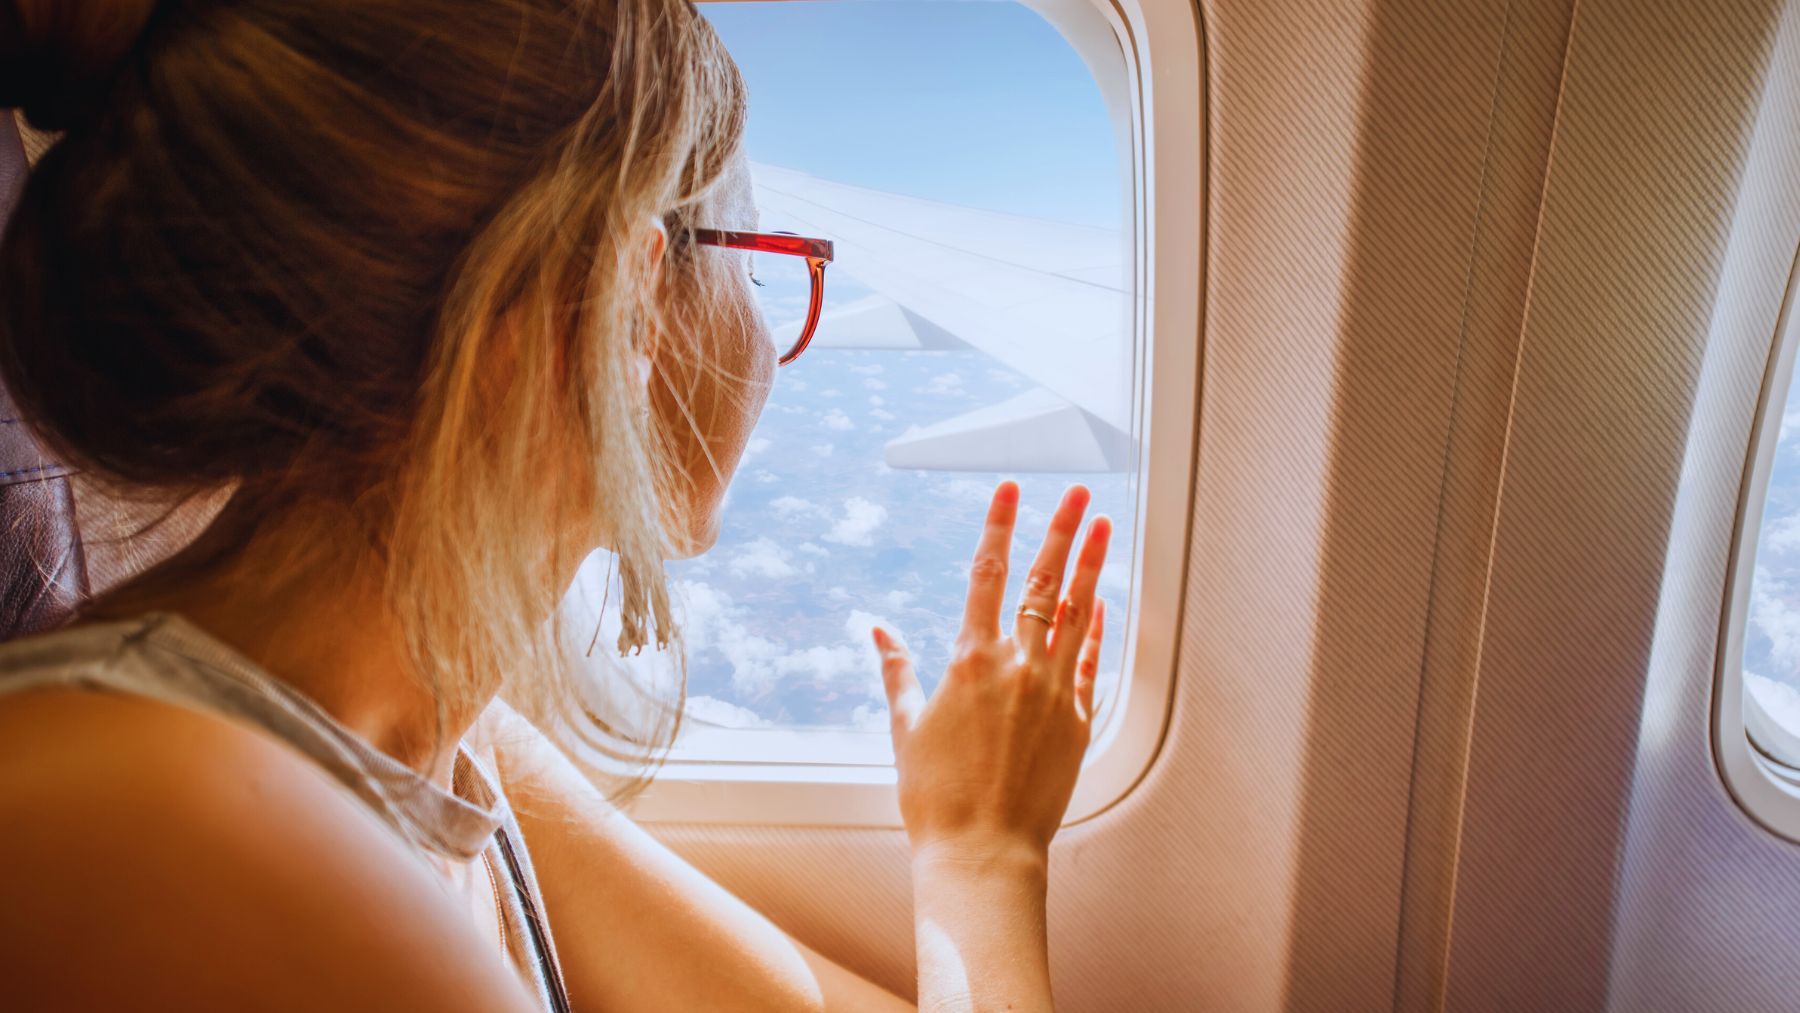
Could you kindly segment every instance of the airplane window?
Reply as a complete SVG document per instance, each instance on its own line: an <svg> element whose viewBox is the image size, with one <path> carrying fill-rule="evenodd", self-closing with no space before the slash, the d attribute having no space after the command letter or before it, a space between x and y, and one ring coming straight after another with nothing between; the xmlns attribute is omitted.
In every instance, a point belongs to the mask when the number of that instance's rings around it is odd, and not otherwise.
<svg viewBox="0 0 1800 1013"><path fill-rule="evenodd" d="M1788 766L1800 767L1800 384L1791 385L1782 410L1758 538L1743 638L1742 687L1746 729L1755 745Z"/></svg>
<svg viewBox="0 0 1800 1013"><path fill-rule="evenodd" d="M960 617L967 568L989 492L1000 478L1017 478L1025 492L1013 566L1023 574L1063 486L1080 480L1118 527L1101 588L1110 608L1100 694L1111 701L1124 655L1134 562L1138 340L1134 326L1127 162L1115 120L1087 63L1045 18L1020 3L790 2L701 5L739 64L751 95L746 142L763 231L784 230L835 242L818 333L803 355L784 368L728 494L720 540L705 556L671 566L688 645L688 724L734 728L804 728L887 731L886 708L867 628L878 620L909 641L928 689L947 662ZM809 283L800 258L755 256L753 266L767 320L778 337L804 316ZM591 559L581 582L595 599L605 564Z"/></svg>

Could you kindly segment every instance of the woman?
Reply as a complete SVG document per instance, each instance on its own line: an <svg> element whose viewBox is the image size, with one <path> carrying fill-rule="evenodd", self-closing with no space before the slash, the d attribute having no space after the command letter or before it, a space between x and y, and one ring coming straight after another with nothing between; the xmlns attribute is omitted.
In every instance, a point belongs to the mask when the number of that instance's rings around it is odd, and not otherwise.
<svg viewBox="0 0 1800 1013"><path fill-rule="evenodd" d="M906 1003L801 946L620 817L572 758L654 752L670 732L595 710L603 695L560 661L555 604L589 549L608 546L620 561L621 649L680 643L661 564L712 544L722 493L772 381L775 351L755 310L743 252L697 241L697 230L756 227L740 140L745 96L734 66L691 6L677 0L382 0L99 2L0 0L0 102L65 135L37 165L0 250L0 372L45 441L121 494L170 502L224 493L226 504L192 546L91 603L69 628L0 648L0 1004L10 1009L901 1009ZM1074 549L1087 494L1074 488L1056 512L1009 634L999 613L1018 489L997 489L975 557L960 646L939 690L926 701L903 646L878 629L916 887L919 1006L934 1009L1049 1009L1044 906L1046 859L1085 748L1101 619L1094 589L1110 528L1098 518Z"/></svg>

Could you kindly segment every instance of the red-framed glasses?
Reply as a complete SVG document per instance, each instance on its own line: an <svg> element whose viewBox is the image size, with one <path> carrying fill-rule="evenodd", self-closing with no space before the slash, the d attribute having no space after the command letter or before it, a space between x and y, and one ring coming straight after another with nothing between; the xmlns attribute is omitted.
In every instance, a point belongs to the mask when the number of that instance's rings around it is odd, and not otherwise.
<svg viewBox="0 0 1800 1013"><path fill-rule="evenodd" d="M751 275L762 312L781 351L777 363L784 366L798 357L811 341L821 316L825 266L834 259L834 246L830 240L798 236L792 233L697 229L692 234L696 243L749 251L752 255ZM757 259L756 254L775 255Z"/></svg>

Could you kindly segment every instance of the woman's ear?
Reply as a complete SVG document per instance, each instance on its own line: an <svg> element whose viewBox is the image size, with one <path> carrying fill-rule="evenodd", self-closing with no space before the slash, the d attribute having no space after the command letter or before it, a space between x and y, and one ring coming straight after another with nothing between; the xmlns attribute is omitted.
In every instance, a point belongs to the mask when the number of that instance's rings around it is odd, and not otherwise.
<svg viewBox="0 0 1800 1013"><path fill-rule="evenodd" d="M662 270L669 239L667 228L661 217L650 216L639 238L638 245L644 269L643 275L652 299L660 299L663 293L662 282ZM662 336L659 325L644 328L639 347L636 351L639 382L648 388L653 372L653 366Z"/></svg>
<svg viewBox="0 0 1800 1013"><path fill-rule="evenodd" d="M654 277L660 276L663 256L667 249L669 238L667 227L663 219L657 216L650 216L642 233L640 242L645 258L647 273Z"/></svg>

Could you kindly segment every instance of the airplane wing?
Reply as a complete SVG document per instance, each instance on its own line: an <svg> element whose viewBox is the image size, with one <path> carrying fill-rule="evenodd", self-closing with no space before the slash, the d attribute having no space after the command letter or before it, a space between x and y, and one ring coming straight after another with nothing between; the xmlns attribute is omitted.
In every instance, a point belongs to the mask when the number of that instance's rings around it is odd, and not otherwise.
<svg viewBox="0 0 1800 1013"><path fill-rule="evenodd" d="M751 168L758 205L770 220L835 241L837 257L830 270L852 276L876 294L826 312L814 341L821 347L888 348L976 348L1037 383L1039 388L1011 401L912 430L888 444L884 455L892 467L984 471L1112 471L1130 468L1133 350L1129 341L1131 309L1123 243L1115 231L1010 215L838 183L788 169L753 162Z"/></svg>

